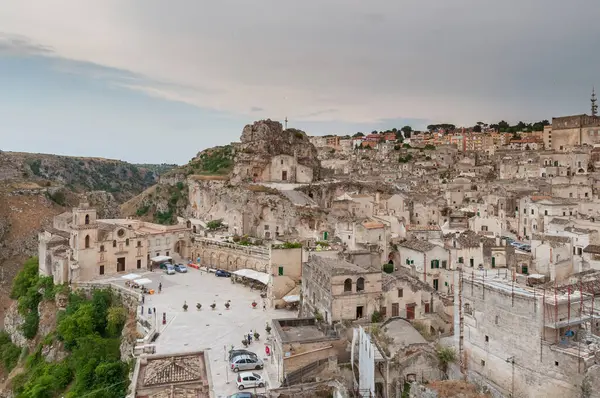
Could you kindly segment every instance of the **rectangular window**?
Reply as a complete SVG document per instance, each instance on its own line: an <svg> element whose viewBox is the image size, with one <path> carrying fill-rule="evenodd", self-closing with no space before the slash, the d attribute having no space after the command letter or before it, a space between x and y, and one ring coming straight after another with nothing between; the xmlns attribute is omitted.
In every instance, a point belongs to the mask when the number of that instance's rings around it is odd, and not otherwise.
<svg viewBox="0 0 600 398"><path fill-rule="evenodd" d="M384 318L386 317L387 308L384 306L380 308L380 313L383 319Z"/></svg>
<svg viewBox="0 0 600 398"><path fill-rule="evenodd" d="M433 282L433 288L437 291L439 286L439 282L438 279L434 279Z"/></svg>
<svg viewBox="0 0 600 398"><path fill-rule="evenodd" d="M447 268L447 262L446 260L442 260L442 268L445 269Z"/></svg>
<svg viewBox="0 0 600 398"><path fill-rule="evenodd" d="M398 292L398 297L401 298L403 297L403 289L399 289L397 290Z"/></svg>
<svg viewBox="0 0 600 398"><path fill-rule="evenodd" d="M137 269L141 269L141 261L139 258L137 261Z"/></svg>
<svg viewBox="0 0 600 398"><path fill-rule="evenodd" d="M462 264L464 263L464 259L463 257L459 257L458 259L458 263Z"/></svg>
<svg viewBox="0 0 600 398"><path fill-rule="evenodd" d="M278 274L279 276L283 276L284 274L284 268L283 266L279 266L278 269Z"/></svg>
<svg viewBox="0 0 600 398"><path fill-rule="evenodd" d="M581 256L582 254L582 248L580 247L578 248L577 249L577 254Z"/></svg>
<svg viewBox="0 0 600 398"><path fill-rule="evenodd" d="M104 275L104 265L101 265L100 268L99 273L100 275Z"/></svg>
<svg viewBox="0 0 600 398"><path fill-rule="evenodd" d="M166 256L169 256L170 252L168 250L166 253Z"/></svg>

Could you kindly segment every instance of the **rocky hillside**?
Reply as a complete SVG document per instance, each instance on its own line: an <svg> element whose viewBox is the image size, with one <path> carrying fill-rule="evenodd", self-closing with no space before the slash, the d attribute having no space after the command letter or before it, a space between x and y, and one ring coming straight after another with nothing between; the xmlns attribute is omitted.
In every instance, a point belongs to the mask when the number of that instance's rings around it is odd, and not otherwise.
<svg viewBox="0 0 600 398"><path fill-rule="evenodd" d="M108 218L120 216L119 204L135 196L158 181L159 175L149 167L140 167L121 161L96 158L72 157L54 155L8 152L0 152L0 327L3 312L8 304L7 291L14 276L26 258L37 254L37 233L44 227L50 225L54 216L63 212L78 204L83 198L98 209L99 217ZM160 164L159 169L167 167Z"/></svg>

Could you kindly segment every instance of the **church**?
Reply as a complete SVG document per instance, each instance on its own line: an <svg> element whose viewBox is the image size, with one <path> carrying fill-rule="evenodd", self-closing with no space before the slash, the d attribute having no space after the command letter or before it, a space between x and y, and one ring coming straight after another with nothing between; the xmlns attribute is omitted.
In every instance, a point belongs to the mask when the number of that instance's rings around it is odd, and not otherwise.
<svg viewBox="0 0 600 398"><path fill-rule="evenodd" d="M53 225L39 234L38 250L40 275L52 276L55 284L89 281L107 275L132 272L142 269L147 269L151 258L155 256L171 256L176 261L186 259L190 243L190 229L183 225L175 225L169 226L150 223L132 219L97 219L96 210L90 207L86 202L68 212L63 213L53 218Z"/></svg>

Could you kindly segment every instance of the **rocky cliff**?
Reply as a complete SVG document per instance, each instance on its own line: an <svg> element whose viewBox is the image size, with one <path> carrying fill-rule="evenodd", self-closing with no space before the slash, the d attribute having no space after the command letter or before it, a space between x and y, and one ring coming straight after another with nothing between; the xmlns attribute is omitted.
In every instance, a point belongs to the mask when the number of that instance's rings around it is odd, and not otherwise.
<svg viewBox="0 0 600 398"><path fill-rule="evenodd" d="M241 181L246 174L245 169L249 166L265 169L275 156L284 155L295 157L298 164L312 169L314 181L319 179L321 166L318 157L318 151L310 141L305 132L295 129L283 129L281 123L268 119L255 122L251 125L246 125L242 131L241 142L234 145L235 153L234 165L231 179L235 182Z"/></svg>

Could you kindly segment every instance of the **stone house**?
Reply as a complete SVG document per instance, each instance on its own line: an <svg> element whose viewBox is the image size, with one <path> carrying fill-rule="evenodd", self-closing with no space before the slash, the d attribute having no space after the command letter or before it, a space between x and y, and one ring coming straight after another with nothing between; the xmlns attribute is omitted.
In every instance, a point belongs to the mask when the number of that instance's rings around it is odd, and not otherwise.
<svg viewBox="0 0 600 398"><path fill-rule="evenodd" d="M584 333L589 336L580 342L575 338L566 336L577 335L582 324L586 324L585 329L590 330L589 316L585 314L578 315L581 307L588 309L591 303L591 295L584 295L584 302L582 307L577 285L570 286L571 294L567 297L567 287L562 288L550 297L540 298L540 291L520 284L513 284L510 274L505 278L475 276L471 279L467 272L463 277L466 288L460 290L462 297L459 302L459 289L455 289L455 303L462 302L463 327L454 327L456 349L460 356L458 344L462 332L466 374L468 378L491 388L499 396L517 396L537 398L556 397L575 398L581 396L581 383L597 352L597 346L591 347L586 344L585 339L597 339L590 333Z"/></svg>
<svg viewBox="0 0 600 398"><path fill-rule="evenodd" d="M589 245L583 249L583 258L584 270L600 270L600 245Z"/></svg>
<svg viewBox="0 0 600 398"><path fill-rule="evenodd" d="M379 311L384 320L393 317L400 317L411 320L413 319L418 320L425 318L426 314L434 313L437 305L442 305L438 300L438 296L435 296L433 288L429 285L410 275L409 271L403 267L399 267L399 269L391 274L383 273L382 280L382 286L383 294L381 304Z"/></svg>
<svg viewBox="0 0 600 398"><path fill-rule="evenodd" d="M330 324L344 320L371 319L372 314L379 309L379 300L382 290L382 273L380 269L366 269L343 260L310 255L307 262L303 263L302 272L302 314L320 314L325 322Z"/></svg>
<svg viewBox="0 0 600 398"><path fill-rule="evenodd" d="M484 268L484 254L482 237L475 232L470 230L461 233L449 234L445 236L445 247L449 249L451 256L451 261L454 266L459 266L473 268Z"/></svg>
<svg viewBox="0 0 600 398"><path fill-rule="evenodd" d="M282 384L286 378L293 379L294 372L300 371L307 366L320 362L327 361L331 358L337 358L340 351L344 350L346 344L339 337L327 333L317 325L315 318L291 318L287 319L273 319L272 324L273 335L272 354L277 370L277 381Z"/></svg>
<svg viewBox="0 0 600 398"><path fill-rule="evenodd" d="M442 232L441 228L437 225L421 225L409 224L404 227L404 233L400 235L400 236L409 240L414 239L419 239L428 241L432 240L436 240L441 241L442 237Z"/></svg>
<svg viewBox="0 0 600 398"><path fill-rule="evenodd" d="M531 242L532 266L537 274L545 275L552 281L556 280L561 281L573 274L573 264L571 240L569 237L543 234L533 234Z"/></svg>
<svg viewBox="0 0 600 398"><path fill-rule="evenodd" d="M505 224L499 217L491 215L487 216L479 216L477 215L469 219L469 229L480 233L484 235L494 237L498 236L502 236L504 229L506 231Z"/></svg>
<svg viewBox="0 0 600 398"><path fill-rule="evenodd" d="M404 267L410 270L415 277L432 287L435 291L446 292L451 290L453 281L452 276L452 269L451 258L449 250L440 245L436 245L430 242L416 239L411 239L398 244L394 259L394 263L399 267Z"/></svg>
<svg viewBox="0 0 600 398"><path fill-rule="evenodd" d="M518 234L524 236L530 236L535 233L541 233L545 231L544 227L546 218L573 216L577 216L578 205L568 199L556 198L548 196L526 196L520 200L518 209L519 215L518 230Z"/></svg>
<svg viewBox="0 0 600 398"><path fill-rule="evenodd" d="M147 268L151 257L158 256L170 256L181 261L189 256L189 229L184 225L167 226L130 219L97 219L97 211L85 203L72 210L70 220L66 213L57 216L52 228L48 228L39 234L38 253L40 274L53 277L55 285L70 282L85 282L104 275L129 272Z"/></svg>

